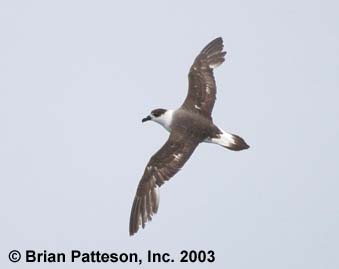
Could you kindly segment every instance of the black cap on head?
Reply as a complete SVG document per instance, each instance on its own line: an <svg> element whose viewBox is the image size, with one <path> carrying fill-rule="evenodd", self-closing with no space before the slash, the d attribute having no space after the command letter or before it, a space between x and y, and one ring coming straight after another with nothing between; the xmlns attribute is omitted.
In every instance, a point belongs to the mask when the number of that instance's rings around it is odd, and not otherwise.
<svg viewBox="0 0 339 269"><path fill-rule="evenodd" d="M166 109L158 108L160 109L156 109L151 112L151 113L154 117L158 117L164 114L167 110Z"/></svg>

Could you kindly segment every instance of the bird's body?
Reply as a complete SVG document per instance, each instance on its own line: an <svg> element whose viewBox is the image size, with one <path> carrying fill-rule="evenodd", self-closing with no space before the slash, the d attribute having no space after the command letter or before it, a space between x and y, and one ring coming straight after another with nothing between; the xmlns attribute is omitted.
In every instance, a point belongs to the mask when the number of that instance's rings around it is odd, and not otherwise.
<svg viewBox="0 0 339 269"><path fill-rule="evenodd" d="M201 142L208 137L208 135L212 133L215 128L212 121L198 114L189 111L183 108L180 108L176 110L167 110L164 115L164 121L156 121L160 124L167 130L170 132L173 130L183 135L185 134L189 136L191 135L196 138L200 138Z"/></svg>
<svg viewBox="0 0 339 269"><path fill-rule="evenodd" d="M174 130L179 134L185 137L192 137L192 139L198 139L199 143L202 142L212 143L227 147L232 150L236 150L236 145L231 146L236 143L232 140L235 135L224 131L220 128L215 125L212 120L205 117L199 114L190 112L184 108L180 108L176 110L167 110L162 116L153 120L162 125L167 131L172 132L170 131Z"/></svg>
<svg viewBox="0 0 339 269"><path fill-rule="evenodd" d="M140 181L131 211L130 224L130 235L136 234L141 224L143 228L146 222L157 212L159 204L159 193L158 188L178 172L201 142L215 143L229 149L237 151L250 148L241 137L224 131L215 125L211 115L216 97L216 87L213 73L213 69L218 66L224 61L224 57L226 53L222 51L223 47L222 38L217 38L207 45L196 58L189 72L189 87L188 94L182 106L175 110L157 109L153 110L149 116L143 119L143 122L150 120L157 122L171 133L167 141L161 149L153 155L146 167L142 178Z"/></svg>

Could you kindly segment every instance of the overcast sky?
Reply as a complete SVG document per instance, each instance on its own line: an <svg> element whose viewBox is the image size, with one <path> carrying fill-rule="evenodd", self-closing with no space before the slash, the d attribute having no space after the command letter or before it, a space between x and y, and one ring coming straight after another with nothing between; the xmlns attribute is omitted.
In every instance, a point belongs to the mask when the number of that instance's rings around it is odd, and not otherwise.
<svg viewBox="0 0 339 269"><path fill-rule="evenodd" d="M216 261L211 264L143 264L141 268L216 268L300 269L339 268L339 171L338 167L339 133L339 21L337 1L119 1L0 1L0 162L1 268L78 268L84 264L43 264L9 263L8 254L11 249L63 252L73 249L115 252L137 252L142 256L149 250L170 252L177 261L182 249L215 250ZM168 134L163 128L152 122L141 124L141 119L156 107L177 108L186 96L188 71L195 57L206 44L217 36L222 36L227 54L226 61L215 73L218 89L218 96L213 115L216 125L244 137L251 146L249 151L233 152L212 144L201 144L182 171L162 187L159 211L150 224L131 238L128 234L129 215L134 195L145 166L152 154L166 141ZM87 268L137 268L132 264L89 264Z"/></svg>

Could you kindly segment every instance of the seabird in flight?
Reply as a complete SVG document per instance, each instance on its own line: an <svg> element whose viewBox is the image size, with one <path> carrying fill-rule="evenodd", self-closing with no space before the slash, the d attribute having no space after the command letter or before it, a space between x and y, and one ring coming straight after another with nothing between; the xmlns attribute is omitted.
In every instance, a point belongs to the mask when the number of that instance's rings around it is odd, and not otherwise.
<svg viewBox="0 0 339 269"><path fill-rule="evenodd" d="M158 108L152 111L142 122L151 121L157 122L170 132L169 138L162 148L153 155L145 168L144 173L139 183L131 210L129 229L130 236L134 234L138 231L140 226L145 227L145 223L151 220L153 215L158 212L159 200L159 187L177 173L183 166L190 157L199 143L204 142L214 143L231 150L238 151L250 148L240 136L227 132L216 126L213 122L211 114L216 98L216 85L212 70L224 62L224 57L227 53L223 51L223 42L221 36L210 42L200 53L196 58L190 69L188 77L189 83L188 94L182 106L175 110Z"/></svg>

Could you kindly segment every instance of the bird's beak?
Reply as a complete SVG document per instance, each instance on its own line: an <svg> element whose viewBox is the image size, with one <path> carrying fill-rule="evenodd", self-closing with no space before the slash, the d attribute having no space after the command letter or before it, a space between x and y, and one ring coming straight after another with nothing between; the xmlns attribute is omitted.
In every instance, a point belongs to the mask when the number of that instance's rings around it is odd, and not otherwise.
<svg viewBox="0 0 339 269"><path fill-rule="evenodd" d="M152 119L151 116L147 116L147 117L142 119L142 123L143 123Z"/></svg>

